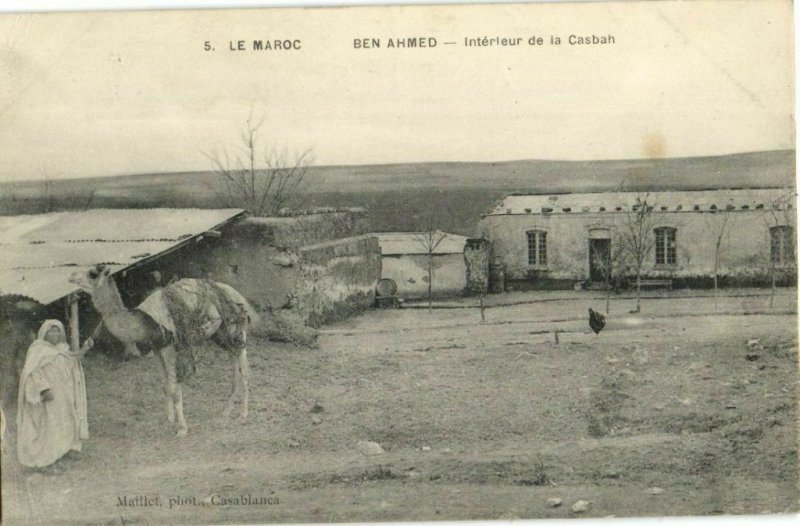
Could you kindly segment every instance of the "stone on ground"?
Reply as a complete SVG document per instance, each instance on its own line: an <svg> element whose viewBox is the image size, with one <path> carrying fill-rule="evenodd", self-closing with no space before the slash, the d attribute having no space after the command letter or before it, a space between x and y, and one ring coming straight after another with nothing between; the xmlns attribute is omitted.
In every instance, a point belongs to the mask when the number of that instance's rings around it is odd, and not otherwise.
<svg viewBox="0 0 800 526"><path fill-rule="evenodd" d="M361 453L368 456L384 454L383 448L378 443L367 441L359 441L356 446L357 450Z"/></svg>

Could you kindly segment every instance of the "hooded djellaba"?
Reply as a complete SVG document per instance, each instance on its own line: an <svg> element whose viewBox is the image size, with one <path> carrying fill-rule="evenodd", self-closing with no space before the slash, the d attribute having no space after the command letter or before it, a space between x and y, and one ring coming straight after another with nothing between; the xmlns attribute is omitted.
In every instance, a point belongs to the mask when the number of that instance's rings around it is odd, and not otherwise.
<svg viewBox="0 0 800 526"><path fill-rule="evenodd" d="M43 468L51 465L72 450L81 451L81 441L88 439L87 402L84 373L81 360L85 352L94 345L92 339L88 339L78 352L72 352L67 344L64 326L58 320L48 320L43 323L34 342L29 347L20 379L17 416L17 450L20 464L32 468Z"/></svg>

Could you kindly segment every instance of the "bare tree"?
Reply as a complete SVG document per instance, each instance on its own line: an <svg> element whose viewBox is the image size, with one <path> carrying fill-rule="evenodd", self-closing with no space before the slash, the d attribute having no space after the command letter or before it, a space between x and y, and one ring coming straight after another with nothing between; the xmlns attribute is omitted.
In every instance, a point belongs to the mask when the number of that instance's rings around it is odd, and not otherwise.
<svg viewBox="0 0 800 526"><path fill-rule="evenodd" d="M614 243L612 238L609 247L609 252L607 256L595 252L593 255L593 262L594 266L600 273L606 286L606 314L610 313L610 299L612 290L617 290L617 282L620 277L617 270L625 258L626 252L623 246L618 243Z"/></svg>
<svg viewBox="0 0 800 526"><path fill-rule="evenodd" d="M415 239L426 255L427 271L428 276L427 285L428 306L430 311L432 308L432 291L434 268L434 255L438 247L448 237L447 233L441 231L433 228L430 223L426 230L415 234Z"/></svg>
<svg viewBox="0 0 800 526"><path fill-rule="evenodd" d="M92 208L93 203L96 191L95 189L91 189L87 196L85 196L85 201L82 208L83 210L87 210L91 208Z"/></svg>
<svg viewBox="0 0 800 526"><path fill-rule="evenodd" d="M726 203L726 207L711 211L705 218L706 231L712 235L714 240L714 255L713 278L715 301L715 309L718 305L719 293L719 269L720 269L724 245L731 231L733 224L733 214L734 206Z"/></svg>
<svg viewBox="0 0 800 526"><path fill-rule="evenodd" d="M39 207L41 213L48 213L54 211L56 207L56 199L54 193L54 187L55 183L52 177L47 176L39 182Z"/></svg>
<svg viewBox="0 0 800 526"><path fill-rule="evenodd" d="M620 246L632 263L635 271L636 279L636 307L633 312L641 312L641 277L645 259L652 251L654 244L654 237L653 230L655 226L654 209L654 204L649 202L649 194L638 194L632 207L626 214L625 220L621 229Z"/></svg>
<svg viewBox="0 0 800 526"><path fill-rule="evenodd" d="M259 133L265 121L264 117L254 118L252 110L240 132L240 147L238 152L231 153L226 149L208 154L203 153L211 162L223 189L221 195L230 206L237 206L246 209L256 216L276 215L294 197L304 180L311 162L311 150L306 150L291 157L286 150L281 151L261 146Z"/></svg>
<svg viewBox="0 0 800 526"><path fill-rule="evenodd" d="M72 185L63 180L58 182L51 176L47 176L38 182L38 195L36 200L32 203L39 213L48 213L60 210L87 210L92 208L96 192L96 188L92 188L85 192L81 190L79 185ZM68 189L78 186L78 189ZM15 199L14 194L11 199Z"/></svg>

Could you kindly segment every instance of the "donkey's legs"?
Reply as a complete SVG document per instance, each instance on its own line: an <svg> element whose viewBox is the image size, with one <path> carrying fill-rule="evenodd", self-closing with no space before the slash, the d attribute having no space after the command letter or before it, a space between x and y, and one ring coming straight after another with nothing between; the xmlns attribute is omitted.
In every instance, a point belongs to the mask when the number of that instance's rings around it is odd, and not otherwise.
<svg viewBox="0 0 800 526"><path fill-rule="evenodd" d="M167 387L169 395L174 405L178 426L177 438L187 435L188 428L184 417L181 385L177 381L177 374L176 369L177 355L176 350L174 345L170 345L161 349L167 376Z"/></svg>
<svg viewBox="0 0 800 526"><path fill-rule="evenodd" d="M175 420L175 415L174 404L170 392L166 365L162 354L162 350L155 350L156 360L160 374L162 378L162 388L165 399L168 422L172 424Z"/></svg>

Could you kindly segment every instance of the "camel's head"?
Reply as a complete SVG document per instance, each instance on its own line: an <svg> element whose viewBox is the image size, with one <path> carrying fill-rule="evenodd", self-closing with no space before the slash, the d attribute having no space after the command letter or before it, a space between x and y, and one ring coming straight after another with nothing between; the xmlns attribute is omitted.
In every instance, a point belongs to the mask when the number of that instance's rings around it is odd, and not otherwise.
<svg viewBox="0 0 800 526"><path fill-rule="evenodd" d="M103 265L96 265L85 272L75 272L70 277L68 281L78 286L82 290L92 295L99 288L106 287L111 279L111 269Z"/></svg>

